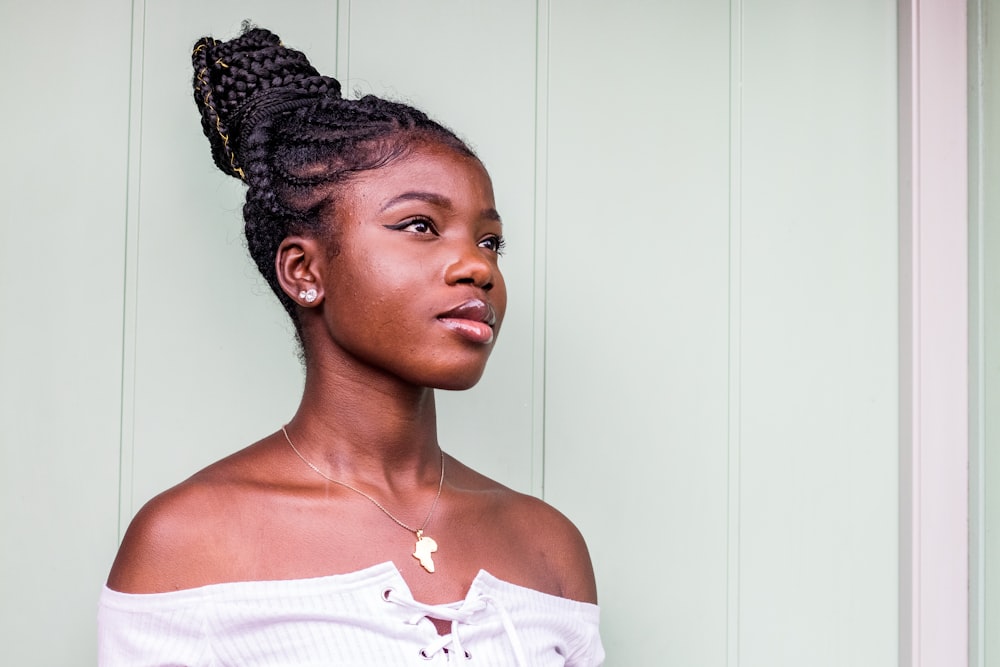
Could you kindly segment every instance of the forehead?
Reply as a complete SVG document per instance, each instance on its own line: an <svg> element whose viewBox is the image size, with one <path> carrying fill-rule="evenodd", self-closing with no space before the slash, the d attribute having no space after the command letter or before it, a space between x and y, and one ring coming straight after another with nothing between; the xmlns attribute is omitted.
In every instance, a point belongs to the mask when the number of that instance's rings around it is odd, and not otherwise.
<svg viewBox="0 0 1000 667"><path fill-rule="evenodd" d="M410 192L421 192L454 202L456 206L468 206L480 209L494 207L494 196L490 177L479 160L442 145L422 143L412 147L401 157L380 168L359 173L344 184L343 195L359 204L364 204L381 208L389 205L402 194Z"/></svg>

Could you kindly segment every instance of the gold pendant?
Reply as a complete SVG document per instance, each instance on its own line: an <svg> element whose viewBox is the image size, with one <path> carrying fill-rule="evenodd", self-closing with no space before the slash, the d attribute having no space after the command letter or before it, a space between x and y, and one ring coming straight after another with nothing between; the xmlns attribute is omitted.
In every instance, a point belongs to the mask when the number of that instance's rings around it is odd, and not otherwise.
<svg viewBox="0 0 1000 667"><path fill-rule="evenodd" d="M430 554L438 550L438 546L434 539L423 535L423 530L417 530L416 535L417 539L414 552L413 557L417 558L420 564L427 572L432 573L435 571L434 563Z"/></svg>

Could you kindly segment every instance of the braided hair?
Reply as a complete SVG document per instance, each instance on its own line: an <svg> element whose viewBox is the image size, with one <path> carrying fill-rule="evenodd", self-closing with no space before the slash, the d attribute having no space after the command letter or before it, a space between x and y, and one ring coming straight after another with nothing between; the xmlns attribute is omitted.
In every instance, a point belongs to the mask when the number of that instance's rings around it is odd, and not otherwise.
<svg viewBox="0 0 1000 667"><path fill-rule="evenodd" d="M296 303L280 288L274 262L281 240L292 234L313 234L329 240L332 232L323 222L336 207L337 185L355 173L379 168L403 156L417 143L429 140L449 146L465 156L476 157L456 135L413 107L368 95L356 100L342 99L339 81L319 74L302 52L284 46L276 34L244 24L242 35L224 43L207 36L197 41L192 52L194 97L201 115L203 131L210 142L214 163L225 173L243 180L248 186L243 212L248 249L252 259L299 329Z"/></svg>

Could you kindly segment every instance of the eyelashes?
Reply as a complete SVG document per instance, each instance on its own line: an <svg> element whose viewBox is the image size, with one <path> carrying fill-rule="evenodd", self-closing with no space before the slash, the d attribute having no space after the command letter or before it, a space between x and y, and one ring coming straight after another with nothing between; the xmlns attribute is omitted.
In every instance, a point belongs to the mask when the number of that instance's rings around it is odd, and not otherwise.
<svg viewBox="0 0 1000 667"><path fill-rule="evenodd" d="M395 231L404 231L418 235L427 235L440 236L440 235L434 224L430 219L421 217L410 218L394 224L384 225L384 228ZM489 250L499 256L503 256L507 243L503 235L490 234L478 242L479 246Z"/></svg>
<svg viewBox="0 0 1000 667"><path fill-rule="evenodd" d="M482 247L486 247L491 250L499 256L502 256L506 247L506 241L504 237L496 235L492 235L482 240L479 245Z"/></svg>
<svg viewBox="0 0 1000 667"><path fill-rule="evenodd" d="M397 231L408 230L412 233L421 234L433 234L437 237L438 233L433 224L429 219L423 218L411 218L394 224L384 225L386 229Z"/></svg>

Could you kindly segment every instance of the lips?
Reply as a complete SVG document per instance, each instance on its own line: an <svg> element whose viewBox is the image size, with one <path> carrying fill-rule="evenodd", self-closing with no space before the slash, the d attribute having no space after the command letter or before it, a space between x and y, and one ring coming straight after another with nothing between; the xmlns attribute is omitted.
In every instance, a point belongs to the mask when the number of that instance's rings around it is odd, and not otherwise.
<svg viewBox="0 0 1000 667"><path fill-rule="evenodd" d="M496 318L496 314L492 306L479 299L471 299L448 311L438 315L437 319L454 332L463 337L475 343L487 344L493 341Z"/></svg>

